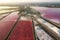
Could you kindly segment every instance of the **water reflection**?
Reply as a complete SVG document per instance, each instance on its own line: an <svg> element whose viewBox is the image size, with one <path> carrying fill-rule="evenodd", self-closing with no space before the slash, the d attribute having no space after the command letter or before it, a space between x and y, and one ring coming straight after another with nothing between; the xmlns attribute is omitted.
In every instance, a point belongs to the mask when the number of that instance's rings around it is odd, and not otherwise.
<svg viewBox="0 0 60 40"><path fill-rule="evenodd" d="M18 10L18 7L14 6L0 6L0 14L3 13L13 11Z"/></svg>
<svg viewBox="0 0 60 40"><path fill-rule="evenodd" d="M0 9L6 9L15 8L19 8L15 6L0 6Z"/></svg>

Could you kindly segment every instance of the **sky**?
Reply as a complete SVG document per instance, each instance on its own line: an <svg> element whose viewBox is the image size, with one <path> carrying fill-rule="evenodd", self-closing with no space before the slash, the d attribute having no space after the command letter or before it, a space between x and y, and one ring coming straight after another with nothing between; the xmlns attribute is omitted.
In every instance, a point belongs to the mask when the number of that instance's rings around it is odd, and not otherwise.
<svg viewBox="0 0 60 40"><path fill-rule="evenodd" d="M31 2L60 2L60 0L0 0L0 3L17 3L26 2L30 3Z"/></svg>

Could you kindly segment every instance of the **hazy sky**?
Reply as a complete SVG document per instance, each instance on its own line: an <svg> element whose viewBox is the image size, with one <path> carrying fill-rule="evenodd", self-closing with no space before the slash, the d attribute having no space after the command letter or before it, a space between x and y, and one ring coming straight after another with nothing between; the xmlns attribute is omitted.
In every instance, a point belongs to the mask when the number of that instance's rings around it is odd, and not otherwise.
<svg viewBox="0 0 60 40"><path fill-rule="evenodd" d="M60 0L0 0L0 3L15 3L26 2L60 2Z"/></svg>

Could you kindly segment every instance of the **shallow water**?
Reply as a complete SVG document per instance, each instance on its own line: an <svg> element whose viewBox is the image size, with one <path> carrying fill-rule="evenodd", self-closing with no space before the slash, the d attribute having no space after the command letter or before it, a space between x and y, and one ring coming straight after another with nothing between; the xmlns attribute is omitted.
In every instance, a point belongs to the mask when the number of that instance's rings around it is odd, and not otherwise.
<svg viewBox="0 0 60 40"><path fill-rule="evenodd" d="M16 11L14 10L19 8L15 6L14 6L0 6L0 14L3 13L12 11Z"/></svg>
<svg viewBox="0 0 60 40"><path fill-rule="evenodd" d="M42 13L42 17L46 19L50 20L57 23L60 23L60 8L53 8L41 7L34 7L35 10Z"/></svg>

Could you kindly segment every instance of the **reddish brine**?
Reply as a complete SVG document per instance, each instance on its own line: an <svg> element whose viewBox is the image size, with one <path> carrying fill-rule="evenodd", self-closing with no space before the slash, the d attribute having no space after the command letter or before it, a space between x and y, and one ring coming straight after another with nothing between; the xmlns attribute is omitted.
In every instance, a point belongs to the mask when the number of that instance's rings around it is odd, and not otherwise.
<svg viewBox="0 0 60 40"><path fill-rule="evenodd" d="M46 19L56 23L59 24L60 24L60 10L58 9L49 9L44 11L46 12L42 14L42 17Z"/></svg>
<svg viewBox="0 0 60 40"><path fill-rule="evenodd" d="M60 8L53 8L41 7L35 7L34 9L39 12L40 12L42 17L53 22L60 24Z"/></svg>

